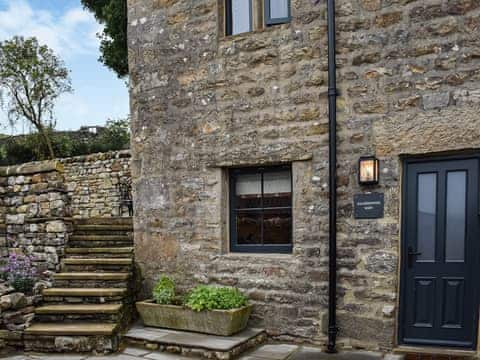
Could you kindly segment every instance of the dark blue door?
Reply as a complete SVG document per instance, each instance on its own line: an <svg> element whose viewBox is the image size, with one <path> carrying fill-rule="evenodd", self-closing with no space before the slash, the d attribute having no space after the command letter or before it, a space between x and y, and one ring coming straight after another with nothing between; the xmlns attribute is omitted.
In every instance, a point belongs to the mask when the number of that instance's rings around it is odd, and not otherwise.
<svg viewBox="0 0 480 360"><path fill-rule="evenodd" d="M402 280L399 341L403 344L472 348L476 346L477 335L479 271L479 159L472 157L464 159L449 159L434 161L407 161L404 182L404 224L402 258Z"/></svg>

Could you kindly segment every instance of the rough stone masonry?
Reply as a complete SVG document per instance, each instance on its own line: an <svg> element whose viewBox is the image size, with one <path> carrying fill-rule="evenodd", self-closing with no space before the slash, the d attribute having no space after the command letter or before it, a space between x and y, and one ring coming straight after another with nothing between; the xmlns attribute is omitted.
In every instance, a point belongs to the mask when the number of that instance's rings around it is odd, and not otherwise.
<svg viewBox="0 0 480 360"><path fill-rule="evenodd" d="M328 239L327 30L325 1L292 0L292 19L289 23L230 37L224 37L222 18L223 0L128 0L128 33L132 118L133 122L132 167L136 205L135 228L136 257L145 278L144 290L147 295L159 274L171 274L183 288L198 282L236 286L248 293L255 305L254 323L267 327L270 336L324 344L327 297ZM480 2L476 0L337 0L338 59L339 215L339 317L342 343L347 346L388 349L393 348L398 295L398 264L400 229L400 180L402 155L431 153L480 148ZM294 182L294 246L292 255L238 254L228 252L228 224L227 180L228 166L292 163ZM357 184L358 157L373 154L381 160L381 182L371 190L385 192L385 218L378 220L355 220L352 215L353 194L366 191Z"/></svg>

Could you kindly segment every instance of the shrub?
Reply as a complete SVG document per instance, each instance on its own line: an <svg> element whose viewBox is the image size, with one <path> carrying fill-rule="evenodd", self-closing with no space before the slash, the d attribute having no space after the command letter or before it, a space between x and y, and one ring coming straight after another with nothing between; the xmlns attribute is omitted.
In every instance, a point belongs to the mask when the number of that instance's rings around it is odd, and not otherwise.
<svg viewBox="0 0 480 360"><path fill-rule="evenodd" d="M37 270L32 263L32 257L24 255L12 253L9 257L7 261L2 270L8 283L17 291L27 294L31 294L36 281L38 276Z"/></svg>
<svg viewBox="0 0 480 360"><path fill-rule="evenodd" d="M168 277L162 276L158 281L153 290L152 294L154 299L156 303L165 305L172 304L175 299L175 285L173 281Z"/></svg>
<svg viewBox="0 0 480 360"><path fill-rule="evenodd" d="M247 305L248 301L247 297L237 289L228 287L218 287L201 285L195 288L188 296L185 303L185 306L195 311L210 310L227 310L241 307Z"/></svg>

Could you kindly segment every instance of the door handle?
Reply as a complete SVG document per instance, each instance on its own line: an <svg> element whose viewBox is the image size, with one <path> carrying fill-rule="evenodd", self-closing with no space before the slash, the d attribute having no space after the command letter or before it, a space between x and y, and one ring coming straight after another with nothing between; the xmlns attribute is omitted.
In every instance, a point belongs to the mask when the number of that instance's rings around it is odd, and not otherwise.
<svg viewBox="0 0 480 360"><path fill-rule="evenodd" d="M410 269L413 265L413 263L414 257L422 255L422 253L420 252L414 252L412 247L410 245L408 248L407 258L408 260L408 266Z"/></svg>

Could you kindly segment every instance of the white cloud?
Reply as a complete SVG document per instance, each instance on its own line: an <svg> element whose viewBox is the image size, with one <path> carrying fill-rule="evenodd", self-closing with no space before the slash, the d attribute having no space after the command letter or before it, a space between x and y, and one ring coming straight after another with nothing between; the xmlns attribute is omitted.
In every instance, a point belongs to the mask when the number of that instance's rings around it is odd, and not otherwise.
<svg viewBox="0 0 480 360"><path fill-rule="evenodd" d="M46 44L64 59L68 59L79 54L89 54L98 52L98 39L92 35L100 32L102 28L95 20L93 15L79 7L75 7L68 10L59 16L55 16L51 12L44 10L34 10L28 2L24 0L6 0L2 2L5 6L4 10L0 10L0 40L7 39L15 35L30 36L36 36L42 44Z"/></svg>

